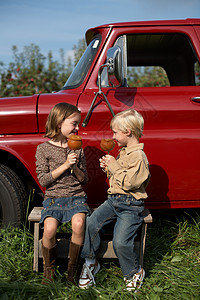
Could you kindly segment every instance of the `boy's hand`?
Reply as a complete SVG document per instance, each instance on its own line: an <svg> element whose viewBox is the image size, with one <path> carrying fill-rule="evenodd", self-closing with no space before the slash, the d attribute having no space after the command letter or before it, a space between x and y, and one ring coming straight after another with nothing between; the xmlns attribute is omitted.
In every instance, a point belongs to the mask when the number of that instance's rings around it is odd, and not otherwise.
<svg viewBox="0 0 200 300"><path fill-rule="evenodd" d="M115 160L115 158L114 157L110 155L105 155L107 156L103 156L103 157L99 159L100 163L100 167L104 169L105 170L110 162L113 160Z"/></svg>
<svg viewBox="0 0 200 300"><path fill-rule="evenodd" d="M108 165L111 161L115 160L116 159L112 156L108 154L108 155L105 156L105 163L107 167Z"/></svg>
<svg viewBox="0 0 200 300"><path fill-rule="evenodd" d="M105 163L105 156L103 156L103 157L99 159L100 163L100 167L104 170L106 170L107 165Z"/></svg>

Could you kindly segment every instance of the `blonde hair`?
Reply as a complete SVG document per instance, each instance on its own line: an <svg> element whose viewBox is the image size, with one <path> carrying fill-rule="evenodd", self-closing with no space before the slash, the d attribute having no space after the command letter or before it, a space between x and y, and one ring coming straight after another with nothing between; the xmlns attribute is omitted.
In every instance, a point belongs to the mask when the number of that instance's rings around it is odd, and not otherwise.
<svg viewBox="0 0 200 300"><path fill-rule="evenodd" d="M65 103L67 102L63 102L55 105L51 110L48 116L45 128L46 128L45 138L46 137L48 137L53 139L57 138L60 133L60 127L59 127L64 120L74 113L79 113L80 115L80 110L75 106L71 104Z"/></svg>
<svg viewBox="0 0 200 300"><path fill-rule="evenodd" d="M118 129L124 133L126 133L128 128L129 129L130 129L132 134L138 139L143 135L144 121L142 115L133 109L128 109L126 110L121 112L115 115L110 124L111 129L116 126Z"/></svg>

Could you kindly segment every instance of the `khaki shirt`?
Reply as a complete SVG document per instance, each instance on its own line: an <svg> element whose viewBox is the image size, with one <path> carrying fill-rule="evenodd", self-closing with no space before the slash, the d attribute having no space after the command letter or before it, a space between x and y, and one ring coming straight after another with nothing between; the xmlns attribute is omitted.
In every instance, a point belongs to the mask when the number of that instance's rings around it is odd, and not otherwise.
<svg viewBox="0 0 200 300"><path fill-rule="evenodd" d="M137 200L142 199L147 199L147 194L145 190L148 184L150 178L149 165L147 158L143 150L144 144L140 143L133 146L128 147L124 147L120 150L120 154L116 160L113 160L109 163L108 168L110 178L109 179L110 187L108 190L108 194L128 194L134 196Z"/></svg>

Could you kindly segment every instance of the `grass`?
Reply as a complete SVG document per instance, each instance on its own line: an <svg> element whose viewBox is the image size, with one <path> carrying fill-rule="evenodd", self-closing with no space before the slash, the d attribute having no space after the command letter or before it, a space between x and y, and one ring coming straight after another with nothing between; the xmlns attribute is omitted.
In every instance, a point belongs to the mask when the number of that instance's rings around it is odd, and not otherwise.
<svg viewBox="0 0 200 300"><path fill-rule="evenodd" d="M33 235L28 228L20 229L11 227L0 229L0 300L4 300L55 299L116 299L148 299L152 300L195 299L200 299L200 217L199 213L192 211L188 213L180 211L174 212L169 211L167 212L153 212L153 223L148 227L144 266L146 273L146 277L142 287L138 293L131 293L124 290L124 285L123 276L117 261L111 262L103 261L101 269L96 277L96 287L89 288L88 290L82 290L66 282L66 267L62 267L62 263L59 265L55 282L46 286L41 285L42 272L36 273L32 271L33 251Z"/></svg>

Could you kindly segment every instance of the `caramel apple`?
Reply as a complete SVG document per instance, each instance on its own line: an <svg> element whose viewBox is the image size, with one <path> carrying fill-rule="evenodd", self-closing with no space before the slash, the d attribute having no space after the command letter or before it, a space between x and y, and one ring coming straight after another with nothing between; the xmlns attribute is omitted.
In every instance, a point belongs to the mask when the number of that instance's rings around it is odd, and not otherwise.
<svg viewBox="0 0 200 300"><path fill-rule="evenodd" d="M82 138L80 136L76 135L72 135L68 137L68 146L70 150L76 150L81 149L82 145ZM71 175L73 172L73 165L71 168Z"/></svg>
<svg viewBox="0 0 200 300"><path fill-rule="evenodd" d="M109 153L112 149L113 151L114 146L115 148L115 143L113 139L108 138L106 139L102 139L100 145L103 151L107 151L109 155ZM109 173L107 167L106 169L107 177L109 177Z"/></svg>
<svg viewBox="0 0 200 300"><path fill-rule="evenodd" d="M115 143L113 139L108 138L106 139L102 139L100 145L103 151L107 151L108 153L115 147Z"/></svg>
<svg viewBox="0 0 200 300"><path fill-rule="evenodd" d="M80 136L76 135L72 135L68 137L68 147L72 150L76 150L81 149L82 145L82 138Z"/></svg>

